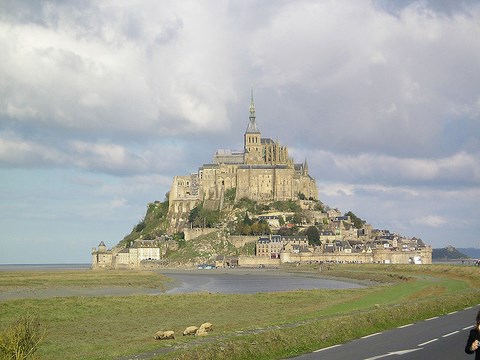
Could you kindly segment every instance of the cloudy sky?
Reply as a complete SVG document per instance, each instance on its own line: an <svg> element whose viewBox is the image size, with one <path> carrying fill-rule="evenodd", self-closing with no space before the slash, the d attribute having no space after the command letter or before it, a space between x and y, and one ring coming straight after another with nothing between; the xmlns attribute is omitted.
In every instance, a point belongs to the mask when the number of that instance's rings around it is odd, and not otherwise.
<svg viewBox="0 0 480 360"><path fill-rule="evenodd" d="M480 247L480 1L307 1L239 1L18 1L0 0L0 263L89 263L91 249L103 241L111 248L143 218L148 201L163 200L174 176L195 172L200 164L209 163L216 148L241 149L249 112L250 89L253 83L258 126L263 136L275 139L288 146L296 162L308 161L311 175L317 179L321 201L344 212L351 211L375 227L422 239L433 246Z"/></svg>

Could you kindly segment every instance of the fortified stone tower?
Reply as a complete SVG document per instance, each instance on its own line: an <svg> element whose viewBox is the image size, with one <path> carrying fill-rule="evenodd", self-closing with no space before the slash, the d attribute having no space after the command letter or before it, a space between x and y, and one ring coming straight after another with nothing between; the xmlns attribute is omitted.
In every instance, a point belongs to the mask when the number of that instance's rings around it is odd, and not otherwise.
<svg viewBox="0 0 480 360"><path fill-rule="evenodd" d="M261 139L261 134L256 124L255 107L253 97L253 90L252 88L251 97L249 123L247 127L246 131L244 135L244 148L245 164L258 164L263 163L263 159Z"/></svg>

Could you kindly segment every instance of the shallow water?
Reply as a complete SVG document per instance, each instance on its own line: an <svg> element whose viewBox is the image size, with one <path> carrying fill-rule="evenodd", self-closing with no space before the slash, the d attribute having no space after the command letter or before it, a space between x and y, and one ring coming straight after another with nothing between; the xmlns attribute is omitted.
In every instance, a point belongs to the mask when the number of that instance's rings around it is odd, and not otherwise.
<svg viewBox="0 0 480 360"><path fill-rule="evenodd" d="M351 282L322 278L319 274L311 273L289 273L281 270L271 269L239 269L189 270L156 270L160 273L174 280L170 283L166 283L166 289L123 287L67 287L42 289L28 288L20 288L0 291L0 301L4 301L16 299L42 299L56 297L85 296L120 296L173 294L203 292L229 294L250 294L264 292L276 292L297 290L326 289L346 289L359 288L364 286ZM0 265L0 271L13 271L20 270L27 271L76 270L88 270L86 264L72 265L68 264L64 265Z"/></svg>
<svg viewBox="0 0 480 360"><path fill-rule="evenodd" d="M183 293L204 292L228 294L249 294L263 292L276 292L297 290L326 289L343 289L360 288L364 286L354 283L323 278L310 274L294 274L281 271L271 270L256 270L248 271L236 270L225 272L221 270L202 270L198 271L159 271L163 274L175 280L175 282L171 288L165 291L170 294Z"/></svg>

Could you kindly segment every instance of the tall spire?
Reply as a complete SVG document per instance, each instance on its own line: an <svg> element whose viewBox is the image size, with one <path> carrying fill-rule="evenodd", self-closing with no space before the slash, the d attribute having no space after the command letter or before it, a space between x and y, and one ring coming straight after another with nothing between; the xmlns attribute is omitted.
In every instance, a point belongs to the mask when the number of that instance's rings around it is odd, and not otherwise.
<svg viewBox="0 0 480 360"><path fill-rule="evenodd" d="M251 96L250 113L250 118L255 118L255 108L253 96L253 86L252 84L251 91Z"/></svg>
<svg viewBox="0 0 480 360"><path fill-rule="evenodd" d="M250 110L249 123L247 127L246 133L259 133L259 131L256 124L255 108L253 96L253 87L252 85L251 92L251 99Z"/></svg>

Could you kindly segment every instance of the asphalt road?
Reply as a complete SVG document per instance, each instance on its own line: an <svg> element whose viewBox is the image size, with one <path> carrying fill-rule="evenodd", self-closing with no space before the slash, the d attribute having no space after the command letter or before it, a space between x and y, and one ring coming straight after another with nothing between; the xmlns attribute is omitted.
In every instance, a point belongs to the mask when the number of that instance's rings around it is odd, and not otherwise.
<svg viewBox="0 0 480 360"><path fill-rule="evenodd" d="M443 359L447 360L466 359L474 360L474 355L468 355L463 351L468 337L469 330L473 328L477 313L480 309L479 305L443 316L433 318L413 324L408 324L398 328L383 332L369 335L350 342L322 349L294 358L300 360L344 360L348 359L361 360L373 360L382 359L391 360L400 358L406 360Z"/></svg>

